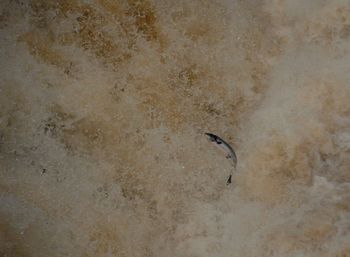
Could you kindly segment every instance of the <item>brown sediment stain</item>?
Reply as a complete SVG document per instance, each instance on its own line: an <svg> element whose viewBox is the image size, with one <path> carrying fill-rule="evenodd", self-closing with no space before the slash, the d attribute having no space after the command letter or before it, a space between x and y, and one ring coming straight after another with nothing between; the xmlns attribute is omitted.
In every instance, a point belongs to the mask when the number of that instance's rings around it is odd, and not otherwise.
<svg viewBox="0 0 350 257"><path fill-rule="evenodd" d="M350 106L347 101L350 92L344 84L332 78L322 79L307 82L309 88L300 91L300 105L308 108L316 117L314 122L307 123L304 117L297 121L303 124L303 131L299 130L302 140L297 143L292 138L284 137L274 134L269 143L264 144L257 154L248 162L253 165L245 178L247 182L248 193L264 201L277 203L282 200L284 196L288 196L288 187L296 184L306 186L311 186L314 175L324 176L330 181L341 183L349 181L349 171L350 163L344 151L337 143L335 139L337 134L341 133L347 129L337 123L337 119L347 119Z"/></svg>
<svg viewBox="0 0 350 257"><path fill-rule="evenodd" d="M219 27L224 26L223 21L219 18L226 14L224 9L219 3L209 2L200 2L202 8L198 11L192 6L197 2L198 3L201 1L193 1L187 3L185 2L179 3L175 10L170 10L169 16L171 17L174 26L181 34L186 40L189 39L195 44L199 44L208 46L213 47L218 43L225 38L225 32Z"/></svg>
<svg viewBox="0 0 350 257"><path fill-rule="evenodd" d="M111 131L108 130L108 125L106 128L106 124L96 118L97 119L85 117L75 121L73 121L68 128L64 128L62 132L63 132L61 139L66 146L70 149L74 149L85 152L89 153L93 153L94 151L102 148L102 145L108 141L106 140L112 140L111 135Z"/></svg>
<svg viewBox="0 0 350 257"><path fill-rule="evenodd" d="M322 213L322 211L314 211L313 213L309 213L303 220L300 224L297 224L297 228L303 232L300 234L301 240L305 241L310 245L317 245L324 242L335 234L337 230L334 225L334 221L335 221L332 217Z"/></svg>
<svg viewBox="0 0 350 257"><path fill-rule="evenodd" d="M53 9L58 9L61 16L65 16L73 14L77 16L77 20L78 26L76 31L60 34L56 32L53 28L48 28L54 32L52 38L57 43L67 44L71 45L76 43L84 50L92 53L104 62L111 65L116 68L119 65L132 57L132 49L135 44L136 37L132 32L134 28L145 37L149 41L159 41L161 38L155 12L151 4L147 1L137 2L131 1L121 4L105 0L98 2L106 12L102 13L97 9L85 4L78 4L75 2L69 4L64 2L57 4L47 3L36 6L33 10L40 16L45 16L45 11ZM196 120L191 114L187 113L185 109L179 107L178 103L182 103L190 106L194 109L193 113L198 112L204 115L219 115L222 113L227 116L234 117L233 112L238 113L236 110L224 111L220 110L213 102L202 102L201 96L197 96L193 105L190 102L193 98L186 99L196 92L190 88L199 84L205 77L205 73L196 65L191 65L178 72L178 77L172 87L181 92L185 98L177 97L171 92L164 94L170 97L162 97L164 100L157 98L154 100L150 100L155 94L142 102L148 106L144 108L144 113L151 115L151 127L159 126L160 120L165 118L170 127L177 129L183 124ZM247 33L245 41L249 43L245 48L247 51L247 66L251 65L251 78L254 85L253 90L257 93L262 93L265 89L264 82L268 69L265 64L255 58L259 54L263 55L266 50L259 42L263 39L267 37L258 30ZM61 57L49 47L41 49L41 58L58 66L64 62ZM110 25L113 21L117 21L117 27L119 27L119 44L114 42L114 37L104 30L104 25ZM217 96L218 88L213 80L213 90ZM246 108L248 104L240 105L240 110ZM195 38L200 37L203 33L199 33ZM133 17L128 21L127 16ZM160 117L160 110L164 111ZM250 43L255 37L253 44ZM153 102L158 104L148 104ZM229 107L234 107L231 103ZM166 105L169 101L170 105Z"/></svg>
<svg viewBox="0 0 350 257"><path fill-rule="evenodd" d="M56 104L49 107L50 114L48 119L43 122L42 128L46 134L54 138L59 142L63 144L67 150L75 155L87 155L94 159L111 160L115 169L104 172L105 177L115 181L120 185L123 194L126 199L130 201L137 199L144 199L150 197L149 181L145 181L142 176L142 171L145 170L138 154L145 146L145 142L144 133L135 131L134 133L129 130L123 130L124 125L120 123L107 122L103 118L92 115L88 115L82 118L78 117L73 113L69 112L60 105ZM126 121L126 126L130 125L130 121Z"/></svg>
<svg viewBox="0 0 350 257"><path fill-rule="evenodd" d="M116 65L130 58L131 57L127 50L125 52L124 39L125 35L121 34L121 38L117 41L110 35L102 29L111 21L108 20L108 16L106 17L89 6L85 6L79 9L77 20L79 25L76 34L79 40L78 43L81 48L85 50L93 53L96 57L101 59L108 64Z"/></svg>
<svg viewBox="0 0 350 257"><path fill-rule="evenodd" d="M63 70L68 75L71 71L72 67L72 63L58 50L53 47L53 41L54 41L52 33L48 33L46 36L41 34L39 31L32 31L24 34L18 37L18 42L24 42L28 45L30 53L39 59L48 64L53 65Z"/></svg>
<svg viewBox="0 0 350 257"><path fill-rule="evenodd" d="M109 225L97 228L89 234L89 250L82 254L83 257L103 256L106 255L111 254L115 256L121 257L126 256L122 249L120 236L122 235L122 230L115 228L114 229Z"/></svg>
<svg viewBox="0 0 350 257"><path fill-rule="evenodd" d="M198 21L188 25L185 29L184 35L188 37L195 42L202 40L211 45L212 45L218 42L222 37L222 35L214 29L210 23L211 22L202 22Z"/></svg>
<svg viewBox="0 0 350 257"><path fill-rule="evenodd" d="M149 116L150 119L147 120L147 127L154 128L154 126L158 127L162 122L162 121L166 122L167 126L175 130L179 129L185 120L186 113L182 112L181 107L177 104L181 102L181 97L173 94L172 93L169 88L162 83L149 79L147 80L139 81L137 87L139 94L140 100L140 104L138 104L138 107L141 112Z"/></svg>
<svg viewBox="0 0 350 257"><path fill-rule="evenodd" d="M235 105L241 101L227 100L226 94L228 89L215 80L216 74L207 70L209 69L206 65L190 64L183 67L163 72L164 77L150 77L146 79L136 76L132 82L137 90L139 102L138 107L141 112L149 117L147 127L159 126L162 122L173 131L179 131L191 124L198 127L207 126L214 122L213 118L220 116L226 117L230 117L230 122L234 122L238 116L237 110L241 110L245 105ZM208 79L211 83L205 83Z"/></svg>
<svg viewBox="0 0 350 257"><path fill-rule="evenodd" d="M99 0L98 2L106 11L114 16L118 21L122 27L124 31L128 37L136 37L132 35L134 27L137 32L143 35L149 41L158 41L160 36L160 30L157 21L155 10L151 3L146 0L141 1L129 0L124 2L122 1L118 2L109 0ZM132 19L128 19L130 16ZM135 40L135 38L130 39Z"/></svg>
<svg viewBox="0 0 350 257"><path fill-rule="evenodd" d="M201 82L208 74L205 67L195 64L191 64L180 68L172 70L168 73L165 86L167 87L175 93L180 94L183 100L196 98L195 93L202 89ZM221 89L217 89L218 92Z"/></svg>
<svg viewBox="0 0 350 257"><path fill-rule="evenodd" d="M190 37L191 39L195 41L209 32L208 24L204 24L196 23L191 26L188 26L187 31L186 29L185 35Z"/></svg>
<svg viewBox="0 0 350 257"><path fill-rule="evenodd" d="M46 22L41 30L46 31L41 38L36 39L35 43L43 45L36 52L31 39L26 41L30 48L32 53L43 59L45 62L64 67L64 70L70 70L71 62L54 49L57 45L64 44L77 46L87 52L91 53L102 62L115 68L131 58L135 52L134 46L138 39L134 32L135 30L149 41L162 42L162 37L155 10L150 2L146 1L137 2L131 1L121 3L102 0L98 2L102 10L87 4L65 1L59 2L33 1L32 7L34 14L39 20L43 17L47 16L49 11L55 10L58 14L54 20L58 22L66 16L77 16L74 30L60 33L56 28ZM183 95L177 96L170 90L165 90L157 86L162 91L162 97L155 97L159 92L148 92L142 97L140 105L143 113L151 116L148 127L156 127L160 125L163 118L172 129L178 129L184 125L193 122L197 123L201 126L210 121L210 115L217 116L221 115L236 119L231 124L237 123L238 113L249 108L252 104L242 103L242 97L238 95L239 101L231 100L225 104L228 108L224 110L220 106L219 98L225 99L225 89L217 84L221 82L214 77L208 77L208 69L192 63L176 71L174 78L169 78L171 88ZM250 74L254 93L263 94L266 89L265 81L270 67L260 60L264 58L256 59L256 56L275 55L278 51L272 55L270 51L279 47L266 47L270 40L270 34L265 35L266 30L271 24L268 19L264 18L264 14L259 16L265 25L247 32L243 44L247 55L245 66ZM215 95L216 101L209 101L204 95L203 90ZM207 78L211 79L210 87L201 88L200 84ZM116 24L116 34L111 34L104 28ZM198 39L207 34L200 32L204 29L199 29L200 33L193 37ZM206 25L194 23L194 28L204 28ZM276 36L271 34L271 41L276 39ZM204 116L204 119L196 119L200 116ZM231 104L238 101L239 105ZM220 39L219 33L215 38ZM193 109L191 113L186 110ZM170 61L164 65L170 65ZM46 40L50 44L45 44ZM211 29L208 33L212 33Z"/></svg>
<svg viewBox="0 0 350 257"><path fill-rule="evenodd" d="M265 60L278 57L283 53L286 42L285 38L278 35L274 32L275 25L269 13L263 11L263 4L259 3L260 8L257 8L256 3L242 2L237 5L244 10L244 15L242 15L251 26L247 26L242 34L237 31L236 38L238 39L234 43L233 47L238 48L240 54L244 54L244 59L236 69L237 77L245 77L245 83L251 83L253 92L260 95L264 94L268 87L267 80L272 65ZM226 38L225 27L221 20L216 17L226 15L225 10L212 14L213 7L210 3L202 3L207 12L204 15L192 13L192 9L183 7L181 11L175 11L172 15L174 22L182 24L178 26L179 31L185 30L184 35L191 38L194 42L188 46L198 47L197 45L203 46L210 42L212 47L214 47ZM213 20L207 20L207 13L211 14L216 18ZM252 107L253 103L248 103L245 107ZM253 21L246 17L254 17ZM221 8L219 5L214 8ZM215 28L220 26L220 29ZM232 58L235 58L233 54Z"/></svg>
<svg viewBox="0 0 350 257"><path fill-rule="evenodd" d="M49 115L48 119L44 120L42 126L41 126L45 133L55 138L69 149L75 151L80 151L91 154L97 151L101 151L106 147L106 152L109 150L109 146L115 144L118 137L113 135L115 127L113 124L108 124L101 119L92 115L79 118L72 112L65 110L64 107L58 104L54 104L48 107Z"/></svg>
<svg viewBox="0 0 350 257"><path fill-rule="evenodd" d="M143 1L113 2L106 0L102 0L98 2L103 9L96 8L91 5L85 3L74 1L52 1L32 0L30 6L33 13L32 24L41 36L37 36L35 40L28 39L24 41L29 45L32 54L36 55L48 63L56 65L60 65L64 61L62 55L54 49L61 45L67 45L79 47L85 51L92 54L106 65L110 65L115 68L122 63L130 59L136 48L137 34L141 34L146 40L157 42L164 46L164 41L160 34L154 9L148 1ZM68 17L76 17L75 21L71 21L71 27L67 32L67 29L61 30L60 23ZM54 17L49 17L52 11L56 12ZM107 27L113 27L113 31L109 33Z"/></svg>
<svg viewBox="0 0 350 257"><path fill-rule="evenodd" d="M185 86L190 87L192 86L198 81L199 77L203 71L199 71L201 70L197 69L197 65L194 64L181 70L178 74L179 84L185 84Z"/></svg>
<svg viewBox="0 0 350 257"><path fill-rule="evenodd" d="M159 32L156 25L156 15L154 9L149 2L144 0L145 1L128 0L129 8L126 13L128 15L134 18L134 23L138 32L144 34L147 40L157 40L159 36Z"/></svg>
<svg viewBox="0 0 350 257"><path fill-rule="evenodd" d="M160 126L164 122L167 127L174 131L180 131L185 123L190 122L190 118L191 114L185 112L184 107L178 104L183 102L180 97L168 95L167 97L166 93L156 92L146 92L145 90L142 96L143 100L138 107L148 118L147 122L146 127L151 128L155 128Z"/></svg>
<svg viewBox="0 0 350 257"><path fill-rule="evenodd" d="M317 94L322 101L321 109L322 117L324 117L323 121L327 124L329 129L331 130L331 126L334 122L334 114L337 114L338 117L347 117L350 113L350 102L346 100L350 97L350 89L348 89L344 82L341 82L335 78L329 78L321 81L320 80L316 80L313 82L318 84L317 89L318 90Z"/></svg>
<svg viewBox="0 0 350 257"><path fill-rule="evenodd" d="M112 179L120 185L123 197L127 200L132 204L136 204L138 201L142 200L144 206L148 206L152 200L156 189L158 189L151 185L154 185L153 182L159 183L160 178L153 174L150 170L149 164L146 166L140 164L140 160L133 160L123 167L123 164L128 161L121 156L122 161L118 164L119 169L115 173L111 175ZM131 152L126 150L126 154L132 157L133 153ZM122 154L121 151L118 151L117 155ZM147 215L147 213L144 214Z"/></svg>
<svg viewBox="0 0 350 257"><path fill-rule="evenodd" d="M105 256L111 255L119 257L138 256L140 255L145 256L153 256L150 247L151 234L147 234L147 237L143 237L141 242L140 238L143 233L139 228L130 229L134 222L138 222L133 216L133 215L129 213L129 218L123 217L116 218L119 220L118 224L107 223L105 219L101 219L99 218L94 220L94 224L88 228L86 232L88 237L88 247L85 248L81 256L86 257ZM145 223L145 220L141 221Z"/></svg>
<svg viewBox="0 0 350 257"><path fill-rule="evenodd" d="M139 107L142 113L149 113L148 117L150 117L149 121L153 123L150 127L157 126L163 121L170 128L174 131L178 131L190 124L200 127L212 126L215 117L229 117L228 123L235 124L243 113L251 107L251 103L247 103L239 89L236 90L237 94L233 99L227 99L228 88L220 84L220 74L210 71L207 65L192 64L190 65L167 72L167 77L162 80L155 78L141 79L136 77L133 82L136 86L140 99ZM260 74L254 81L262 81L267 73L267 69L265 74ZM259 93L263 93L263 89L259 88Z"/></svg>
<svg viewBox="0 0 350 257"><path fill-rule="evenodd" d="M313 151L316 149L321 149L330 142L326 140L329 134L326 130L318 131L314 130L312 135L309 135L300 142L296 144L283 139L276 135L272 138L273 142L267 144L261 148L259 146L259 151L253 159L249 161L252 165L244 179L248 192L246 194L267 203L272 204L276 204L292 196L289 192L289 188L293 185L300 185L310 187L313 183L313 175L325 176L330 181L336 181L342 183L348 181L349 177L349 171L350 163L346 161L345 155L340 154L336 151L324 158L327 158L327 163L331 162L337 166L336 171L326 164L321 168L318 154Z"/></svg>
<svg viewBox="0 0 350 257"><path fill-rule="evenodd" d="M142 172L146 172L145 167L142 167L142 163L138 156L136 158L136 153L144 147L145 141L142 134L131 134L121 130L119 127L92 116L80 119L70 120L69 125L64 127L60 126L60 134L56 133L58 141L64 144L66 148L76 154L86 154L96 159L101 158L105 160L112 160L114 166L116 167L114 171L109 171L105 173L105 177L115 181L120 185L123 196L129 201L133 201L139 199L147 199L151 197L150 193L151 191L149 181L143 178Z"/></svg>
<svg viewBox="0 0 350 257"><path fill-rule="evenodd" d="M116 144L120 138L114 135L113 131L119 131L113 126L96 117L90 116L79 118L73 113L66 111L60 104L54 104L48 108L50 116L42 122L41 128L43 129L44 133L54 138L65 146L66 149L75 153L82 153L92 155L99 153L103 156L107 156L113 144Z"/></svg>
<svg viewBox="0 0 350 257"><path fill-rule="evenodd" d="M136 46L138 39L139 34L148 41L152 43L156 43L160 46L160 50L164 49L167 44L167 40L165 36L161 31L161 27L159 23L158 23L156 11L153 5L150 1L145 0L141 1L130 0L126 1L117 2L109 0L99 0L98 2L105 11L114 17L114 18L120 26L127 40L127 45L129 49L135 49L139 48Z"/></svg>
<svg viewBox="0 0 350 257"><path fill-rule="evenodd" d="M245 181L248 195L268 203L275 204L289 197L289 191L288 187L292 184L296 184L308 186L312 186L312 172L314 163L312 161L314 157L312 155L313 144L305 139L305 142L297 144L292 144L278 135L274 135L270 142L265 143L263 146L260 146L257 154L252 153L252 160L249 161L252 165L247 175L242 179Z"/></svg>

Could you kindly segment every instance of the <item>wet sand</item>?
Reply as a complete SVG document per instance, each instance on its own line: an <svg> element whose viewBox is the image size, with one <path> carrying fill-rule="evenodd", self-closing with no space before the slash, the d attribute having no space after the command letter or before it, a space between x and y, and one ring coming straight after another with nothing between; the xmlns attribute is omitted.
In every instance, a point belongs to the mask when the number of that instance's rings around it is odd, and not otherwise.
<svg viewBox="0 0 350 257"><path fill-rule="evenodd" d="M350 257L350 4L344 0L275 0L271 1L205 0L114 1L110 0L73 1L65 0L2 0L0 7L0 255L10 257L106 256L129 257L214 257ZM226 179L233 166L205 137L204 132L213 132L228 141L237 151L238 164L230 185L226 187Z"/></svg>

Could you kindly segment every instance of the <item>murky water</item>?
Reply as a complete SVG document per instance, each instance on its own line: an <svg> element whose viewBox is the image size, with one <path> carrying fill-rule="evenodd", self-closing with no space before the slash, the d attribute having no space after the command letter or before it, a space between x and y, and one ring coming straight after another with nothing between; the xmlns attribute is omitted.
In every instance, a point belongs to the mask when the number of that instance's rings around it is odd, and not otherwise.
<svg viewBox="0 0 350 257"><path fill-rule="evenodd" d="M0 63L0 256L17 257L78 256L87 257L110 256L249 257L350 256L350 2L343 0L290 0L256 1L222 0L167 1L99 0L80 1L22 0L3 0L0 5ZM207 141L204 132L216 133L232 144L238 156L238 165L230 186L225 185L232 166L225 156Z"/></svg>

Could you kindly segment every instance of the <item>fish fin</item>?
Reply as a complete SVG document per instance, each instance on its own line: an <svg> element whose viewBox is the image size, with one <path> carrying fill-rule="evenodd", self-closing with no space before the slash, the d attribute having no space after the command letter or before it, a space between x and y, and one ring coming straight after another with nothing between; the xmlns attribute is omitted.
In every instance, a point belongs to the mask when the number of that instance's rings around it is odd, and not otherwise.
<svg viewBox="0 0 350 257"><path fill-rule="evenodd" d="M232 180L231 182L232 175L230 175L228 179L226 184L228 185L231 184Z"/></svg>

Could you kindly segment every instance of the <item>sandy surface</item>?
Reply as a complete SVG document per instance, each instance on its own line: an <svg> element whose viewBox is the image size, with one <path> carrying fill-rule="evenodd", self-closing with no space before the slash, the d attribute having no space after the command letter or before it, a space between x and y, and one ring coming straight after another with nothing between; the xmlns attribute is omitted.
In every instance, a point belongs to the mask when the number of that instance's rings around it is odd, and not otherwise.
<svg viewBox="0 0 350 257"><path fill-rule="evenodd" d="M60 0L1 0L0 20L0 257L95 257L106 256L129 257L350 257L350 2L343 0L273 0L269 1L247 0L149 0L145 1L91 0L80 1ZM233 165L204 137L203 132L212 132L224 138L236 149L238 164L230 186L225 184Z"/></svg>

